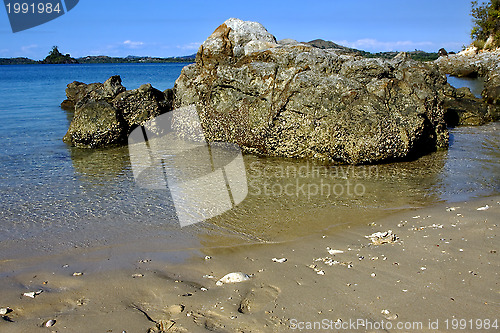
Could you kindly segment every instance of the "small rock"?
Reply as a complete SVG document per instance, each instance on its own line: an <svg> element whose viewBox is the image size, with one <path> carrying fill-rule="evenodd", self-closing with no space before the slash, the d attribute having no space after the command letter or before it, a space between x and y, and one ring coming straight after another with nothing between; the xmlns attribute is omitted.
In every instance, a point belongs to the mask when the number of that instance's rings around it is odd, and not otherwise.
<svg viewBox="0 0 500 333"><path fill-rule="evenodd" d="M366 236L365 237L365 238L369 238L372 242L373 245L379 245L387 243L393 243L397 241L398 237L394 234L393 234L392 230L389 230L385 232L376 232L370 235Z"/></svg>
<svg viewBox="0 0 500 333"><path fill-rule="evenodd" d="M207 255L207 256L204 257L205 260L209 260L213 258L212 257Z"/></svg>
<svg viewBox="0 0 500 333"><path fill-rule="evenodd" d="M375 277L377 275L375 273L371 273L371 277Z"/></svg>
<svg viewBox="0 0 500 333"><path fill-rule="evenodd" d="M335 250L327 248L328 250L328 252L330 255L341 254L345 252L341 250Z"/></svg>
<svg viewBox="0 0 500 333"><path fill-rule="evenodd" d="M486 206L477 208L477 211L482 211L486 210L490 208L489 205L484 205Z"/></svg>
<svg viewBox="0 0 500 333"><path fill-rule="evenodd" d="M30 298L34 298L43 292L43 290L37 290L39 291L29 292L23 293L23 296L30 297Z"/></svg>
<svg viewBox="0 0 500 333"><path fill-rule="evenodd" d="M144 274L143 274L135 273L137 274L132 274L133 279L134 278L137 278L144 277Z"/></svg>
<svg viewBox="0 0 500 333"><path fill-rule="evenodd" d="M0 308L0 315L5 315L10 312L10 309L8 308Z"/></svg>
<svg viewBox="0 0 500 333"><path fill-rule="evenodd" d="M71 275L76 276L81 276L84 274L81 272L75 272Z"/></svg>
<svg viewBox="0 0 500 333"><path fill-rule="evenodd" d="M394 320L398 318L398 315L396 314L391 314L389 310L385 309L380 312L385 316L385 318L388 320Z"/></svg>
<svg viewBox="0 0 500 333"><path fill-rule="evenodd" d="M251 278L248 275L241 272L232 272L234 273L229 273L216 282L216 285L219 286L229 283L236 283L248 280Z"/></svg>
<svg viewBox="0 0 500 333"><path fill-rule="evenodd" d="M276 258L272 258L272 261L275 262L279 263L283 263L287 261L287 258L279 258L281 259Z"/></svg>
<svg viewBox="0 0 500 333"><path fill-rule="evenodd" d="M52 320L49 320L45 322L44 322L42 326L45 327L51 327L55 325L56 324L56 320L54 319L50 319Z"/></svg>
<svg viewBox="0 0 500 333"><path fill-rule="evenodd" d="M390 314L386 316L386 319L392 321L397 319L398 317L398 315L396 314Z"/></svg>

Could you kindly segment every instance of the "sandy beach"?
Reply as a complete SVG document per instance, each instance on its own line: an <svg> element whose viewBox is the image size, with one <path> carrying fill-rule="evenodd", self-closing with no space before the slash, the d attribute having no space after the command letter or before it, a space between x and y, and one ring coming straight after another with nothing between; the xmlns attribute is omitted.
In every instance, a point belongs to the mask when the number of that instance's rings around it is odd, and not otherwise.
<svg viewBox="0 0 500 333"><path fill-rule="evenodd" d="M0 332L243 332L306 331L430 332L459 330L468 331L480 330L497 331L500 305L498 220L500 209L500 197L496 196L462 203L438 204L429 208L411 210L360 226L343 225L324 234L310 236L291 242L198 250L193 250L187 261L180 264L167 264L163 261L161 248L145 251L133 245L87 250L28 261L5 260L0 263L2 287L0 306L3 319L0 323ZM245 282L217 283L225 274L242 271Z"/></svg>

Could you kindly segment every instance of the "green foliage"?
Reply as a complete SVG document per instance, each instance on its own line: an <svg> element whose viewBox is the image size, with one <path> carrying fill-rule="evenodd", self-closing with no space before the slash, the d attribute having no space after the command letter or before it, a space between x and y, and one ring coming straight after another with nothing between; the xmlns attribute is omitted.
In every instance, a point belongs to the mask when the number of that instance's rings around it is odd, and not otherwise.
<svg viewBox="0 0 500 333"><path fill-rule="evenodd" d="M473 41L473 45L480 49L485 47L490 48L500 47L500 0L489 0L488 2L484 2L480 4L476 1L471 2L472 7L471 14L473 18L474 25L471 31L471 37Z"/></svg>

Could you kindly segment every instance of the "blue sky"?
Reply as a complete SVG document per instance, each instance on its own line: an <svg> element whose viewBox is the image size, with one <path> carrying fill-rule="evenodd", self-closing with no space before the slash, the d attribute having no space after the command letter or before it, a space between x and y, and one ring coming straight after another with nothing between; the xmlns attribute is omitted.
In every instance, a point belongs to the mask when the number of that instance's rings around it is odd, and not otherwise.
<svg viewBox="0 0 500 333"><path fill-rule="evenodd" d="M187 55L195 53L198 47L222 22L231 17L260 22L278 39L289 38L304 41L320 38L372 52L381 51L410 51L415 49L435 51L444 46L447 50L459 51L463 45L470 43L469 33L472 25L469 0L430 0L408 1L403 0L283 1L278 0L256 1L228 1L120 0L80 0L79 4L72 10L59 18L34 28L13 34L5 10L0 9L0 57L16 57L21 56L42 60L54 45L58 45L61 52L77 57L89 55L108 55L112 56L145 55L162 57Z"/></svg>

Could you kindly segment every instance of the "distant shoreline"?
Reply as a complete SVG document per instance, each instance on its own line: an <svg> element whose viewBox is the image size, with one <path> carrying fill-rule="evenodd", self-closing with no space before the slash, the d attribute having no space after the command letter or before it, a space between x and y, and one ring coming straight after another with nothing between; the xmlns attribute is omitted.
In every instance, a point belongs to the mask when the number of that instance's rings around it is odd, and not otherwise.
<svg viewBox="0 0 500 333"><path fill-rule="evenodd" d="M190 63L195 61L195 55L188 55L190 56L162 58L154 57L144 57L134 56L120 57L98 56L85 56L87 57L76 58L77 62L72 64L114 64L141 63ZM18 57L16 58L0 58L0 65L23 65L46 64L52 64L50 63L44 62L44 60L39 61L23 57ZM52 63L53 64L61 64L62 63Z"/></svg>

